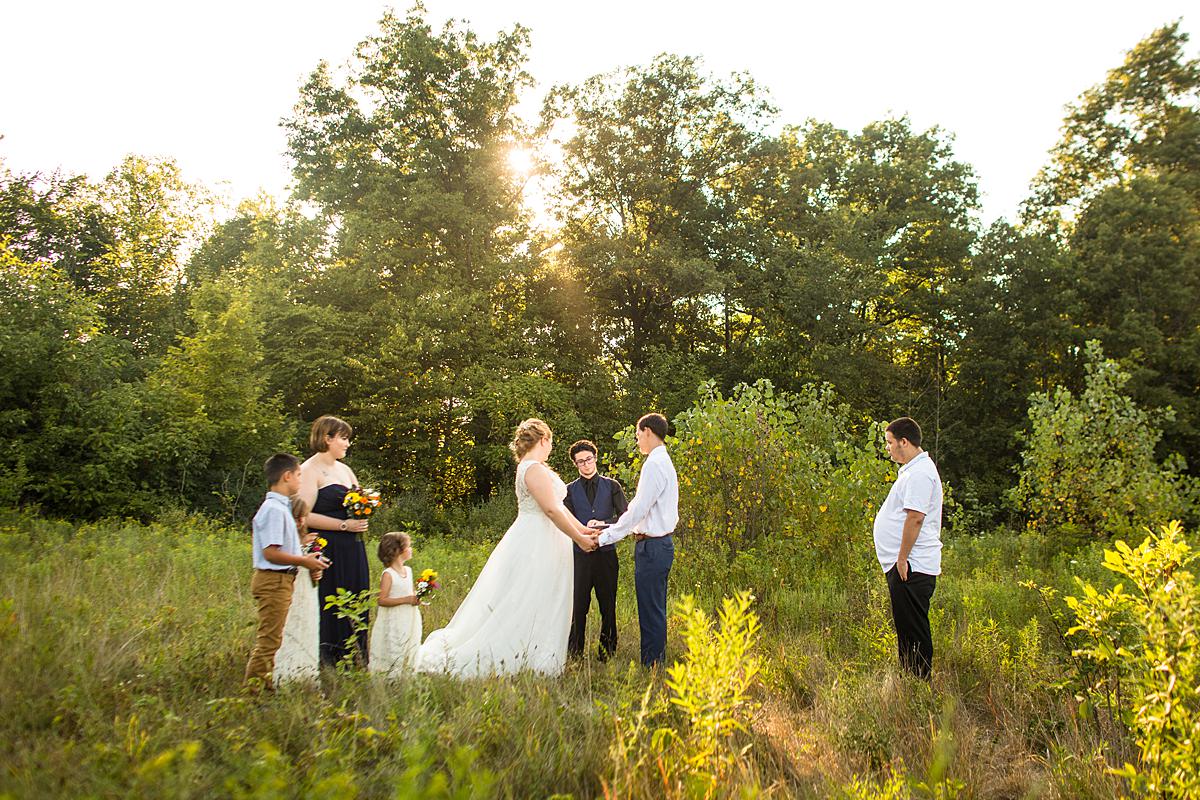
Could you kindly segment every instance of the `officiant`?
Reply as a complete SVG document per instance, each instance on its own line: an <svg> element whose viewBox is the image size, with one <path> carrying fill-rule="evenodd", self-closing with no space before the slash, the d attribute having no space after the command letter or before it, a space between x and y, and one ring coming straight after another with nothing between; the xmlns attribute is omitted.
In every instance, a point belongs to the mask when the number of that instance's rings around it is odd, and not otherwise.
<svg viewBox="0 0 1200 800"><path fill-rule="evenodd" d="M574 547L574 580L573 613L567 652L571 657L582 655L586 638L586 622L594 590L600 615L599 657L603 662L615 652L617 642L616 601L619 567L615 543L607 545L586 553L575 543ZM583 524L590 525L594 522L613 523L626 511L628 504L619 482L598 473L598 448L590 440L580 440L569 446L569 455L579 472L580 477L568 485L564 506Z"/></svg>

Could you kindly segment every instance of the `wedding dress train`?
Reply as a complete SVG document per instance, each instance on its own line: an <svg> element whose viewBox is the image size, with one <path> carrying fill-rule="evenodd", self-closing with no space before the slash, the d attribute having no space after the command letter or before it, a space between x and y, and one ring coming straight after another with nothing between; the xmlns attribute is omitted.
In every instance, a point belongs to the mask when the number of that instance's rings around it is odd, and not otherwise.
<svg viewBox="0 0 1200 800"><path fill-rule="evenodd" d="M518 516L493 551L474 584L446 627L432 632L417 651L417 671L442 672L462 677L508 674L526 670L553 675L560 674L565 663L572 609L573 559L571 539L556 527L531 495L524 481L527 470L539 462L531 459L518 464L515 486L518 503ZM566 496L566 485L554 474L554 488L559 499Z"/></svg>

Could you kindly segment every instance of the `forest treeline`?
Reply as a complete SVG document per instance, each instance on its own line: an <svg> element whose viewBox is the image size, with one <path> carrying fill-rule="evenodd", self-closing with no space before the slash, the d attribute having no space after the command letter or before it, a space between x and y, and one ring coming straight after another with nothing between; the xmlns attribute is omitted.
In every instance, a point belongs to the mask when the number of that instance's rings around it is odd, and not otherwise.
<svg viewBox="0 0 1200 800"><path fill-rule="evenodd" d="M356 428L351 458L357 472L391 493L411 493L438 505L487 498L512 475L506 444L516 421L535 414L550 421L561 443L583 435L605 442L647 409L674 415L690 407L708 380L721 392L765 378L784 392L824 383L864 421L912 414L959 501L990 520L1026 511L1012 504L1032 394L1084 389L1089 340L1130 375L1125 389L1142 408L1170 409L1156 455L1182 454L1195 472L1200 441L1200 72L1178 23L1162 26L1068 106L1061 137L1033 182L1019 219L982 226L976 177L942 129L916 130L906 118L883 119L854 133L817 119L782 126L766 90L747 75L710 76L697 58L671 55L548 91L540 120L526 123L517 113L518 97L533 85L526 68L531 33L519 25L486 41L459 22L435 29L419 6L406 15L387 15L342 69L317 64L284 124L295 175L292 198L246 200L226 220L213 224L214 200L169 161L130 156L103 179L0 169L0 415L10 439L0 453L0 501L73 517L152 516L165 504L242 515L259 494L259 465L274 448L301 449L308 422L324 413L342 415ZM513 152L541 154L532 173L518 168ZM548 209L526 203L535 183Z"/></svg>

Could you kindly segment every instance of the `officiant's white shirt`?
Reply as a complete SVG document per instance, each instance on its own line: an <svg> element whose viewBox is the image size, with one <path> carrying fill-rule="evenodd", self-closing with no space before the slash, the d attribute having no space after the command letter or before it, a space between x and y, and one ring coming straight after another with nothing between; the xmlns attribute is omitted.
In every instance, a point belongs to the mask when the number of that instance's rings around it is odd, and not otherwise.
<svg viewBox="0 0 1200 800"><path fill-rule="evenodd" d="M922 452L907 463L901 466L887 498L877 514L874 523L874 539L878 559L882 569L887 572L896 564L901 546L904 525L908 510L918 511L925 515L917 538L908 556L909 568L922 574L937 575L941 573L941 548L940 533L942 518L943 491L939 472L927 452Z"/></svg>
<svg viewBox="0 0 1200 800"><path fill-rule="evenodd" d="M603 546L618 541L635 530L652 537L659 537L674 531L679 517L679 490L677 473L664 445L660 445L648 454L640 473L635 496L622 516L599 535L598 545Z"/></svg>

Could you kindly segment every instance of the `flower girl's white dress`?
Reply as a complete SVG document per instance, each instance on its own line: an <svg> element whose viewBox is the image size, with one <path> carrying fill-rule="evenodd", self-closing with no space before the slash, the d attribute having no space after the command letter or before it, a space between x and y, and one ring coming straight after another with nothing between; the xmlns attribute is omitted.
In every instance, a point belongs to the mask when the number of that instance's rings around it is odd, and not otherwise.
<svg viewBox="0 0 1200 800"><path fill-rule="evenodd" d="M295 682L316 682L319 675L319 601L317 588L313 583L308 569L300 567L294 579L292 598L284 628L281 647L277 652L275 660L274 680L277 685Z"/></svg>
<svg viewBox="0 0 1200 800"><path fill-rule="evenodd" d="M379 607L371 635L369 671L398 675L410 670L414 664L422 633L422 622L419 606L407 605ZM389 596L393 598L414 595L412 569L404 566L398 571L389 567L384 570L392 575L392 579Z"/></svg>
<svg viewBox="0 0 1200 800"><path fill-rule="evenodd" d="M518 464L515 487L518 503L518 516L492 552L475 583L446 628L432 632L420 648L416 668L424 672L444 672L462 677L512 673L527 670L554 675L561 673L565 663L572 608L574 565L571 540L548 518L526 487L525 474L538 462L531 459ZM565 498L566 486L552 473L557 498Z"/></svg>

